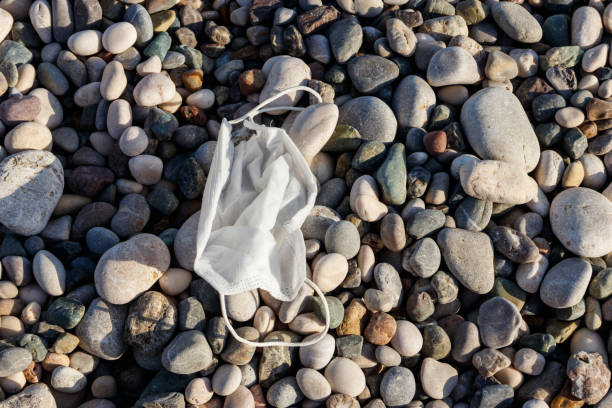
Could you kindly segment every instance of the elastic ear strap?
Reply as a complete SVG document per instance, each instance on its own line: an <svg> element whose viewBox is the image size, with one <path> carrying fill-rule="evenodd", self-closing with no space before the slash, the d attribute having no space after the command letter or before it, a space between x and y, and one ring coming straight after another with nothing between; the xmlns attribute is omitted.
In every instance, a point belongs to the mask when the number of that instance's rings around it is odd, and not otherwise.
<svg viewBox="0 0 612 408"><path fill-rule="evenodd" d="M305 108L296 107L292 106L278 106L262 109L266 105L283 96L289 93L302 90L310 93L316 97L318 101L318 103L322 103L322 98L320 94L313 89L306 86L300 85L294 87L288 88L282 91L275 95L268 98L262 102L245 114L239 118L229 121L230 124L235 124L240 122L248 118L252 118L260 113L277 110L304 110Z"/></svg>
<svg viewBox="0 0 612 408"><path fill-rule="evenodd" d="M286 342L282 341L256 342L250 341L238 335L229 320L227 315L224 295L220 293L220 305L223 318L228 329L234 338L238 341L253 347L271 347L275 346L296 347L303 347L312 345L317 343L328 333L330 322L330 316L329 307L326 299L320 288L313 282L306 277L305 282L309 284L315 291L323 303L325 314L325 329L315 337L305 342Z"/></svg>

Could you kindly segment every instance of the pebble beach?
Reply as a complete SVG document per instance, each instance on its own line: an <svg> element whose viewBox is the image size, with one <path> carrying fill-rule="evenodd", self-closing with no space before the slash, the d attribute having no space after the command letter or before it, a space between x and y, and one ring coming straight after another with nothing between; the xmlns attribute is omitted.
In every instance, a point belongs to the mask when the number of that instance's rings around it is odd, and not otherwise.
<svg viewBox="0 0 612 408"><path fill-rule="evenodd" d="M611 408L612 301L612 2L595 0L0 0L0 408ZM251 119L257 124L284 129L316 177L317 201L301 227L308 277L324 292L330 319L327 334L325 304L305 282L295 299L283 302L262 289L225 296L224 306L236 332L246 340L298 342L324 336L307 347L256 347L237 341L225 325L218 292L193 270L202 197L211 169L222 121L240 118L265 100L296 86L310 87L322 100L297 88L270 103L272 109ZM251 128L235 123L231 134L235 143L255 137Z"/></svg>

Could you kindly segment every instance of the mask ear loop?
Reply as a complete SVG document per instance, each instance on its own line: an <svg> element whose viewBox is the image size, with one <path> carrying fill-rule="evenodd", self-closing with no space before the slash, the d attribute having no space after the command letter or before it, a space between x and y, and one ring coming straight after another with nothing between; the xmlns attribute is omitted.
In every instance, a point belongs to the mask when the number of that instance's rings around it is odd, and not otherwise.
<svg viewBox="0 0 612 408"><path fill-rule="evenodd" d="M225 300L225 296L219 293L221 311L225 323L232 336L238 341L253 347L272 347L276 346L293 347L303 347L312 345L318 343L328 332L330 324L330 315L328 303L322 291L314 282L305 277L305 283L312 287L321 300L324 307L325 315L325 328L315 337L307 341L297 343L295 342L274 341L268 342L256 342L248 340L240 336L235 330L231 324L227 315ZM322 103L322 96L312 88L300 85L286 89L273 96L266 99L241 117L229 121L229 124L237 124L247 119L246 125L250 128L261 127L253 122L253 117L261 113L271 111L284 110L301 111L307 108L291 106L286 106L264 107L277 99L291 92L298 91L305 91L310 93L316 97L318 103Z"/></svg>
<svg viewBox="0 0 612 408"><path fill-rule="evenodd" d="M224 295L220 293L220 305L223 318L228 329L234 338L238 341L253 347L271 347L275 346L296 347L303 347L312 345L318 343L328 332L330 324L330 315L328 303L322 291L314 282L307 278L306 277L305 282L312 287L320 298L323 304L325 313L325 328L315 337L307 341L301 342L287 342L281 341L259 342L250 341L240 336L235 330L231 324L227 315Z"/></svg>
<svg viewBox="0 0 612 408"><path fill-rule="evenodd" d="M264 108L267 105L272 102L289 93L296 91L305 91L310 93L317 98L318 103L322 103L322 98L320 94L310 87L300 85L294 87L288 88L268 98L240 117L229 121L230 124L236 124L248 119L248 120L252 121L253 117L258 115L258 114L270 111L285 110L300 111L306 109L302 107L288 106L279 106Z"/></svg>

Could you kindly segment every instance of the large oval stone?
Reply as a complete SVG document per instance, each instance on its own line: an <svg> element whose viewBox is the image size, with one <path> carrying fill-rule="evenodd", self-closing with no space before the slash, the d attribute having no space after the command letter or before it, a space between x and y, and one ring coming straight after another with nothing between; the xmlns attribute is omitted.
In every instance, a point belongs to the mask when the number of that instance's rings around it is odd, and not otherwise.
<svg viewBox="0 0 612 408"><path fill-rule="evenodd" d="M127 241L115 245L103 254L96 268L94 276L96 289L99 295L107 301L114 304L125 304L130 302L147 290L160 278L170 265L170 253L164 242L156 236L151 234L139 234Z"/></svg>
<svg viewBox="0 0 612 408"><path fill-rule="evenodd" d="M491 160L498 160L514 164L530 173L538 164L540 154L539 141L519 100L510 92L498 87L489 87L477 92L466 101L461 110L461 122L470 145L481 158Z"/></svg>
<svg viewBox="0 0 612 408"><path fill-rule="evenodd" d="M612 251L612 203L601 194L591 189L579 187L565 190L559 194L553 199L550 209L550 222L554 234L565 247L577 255L587 257L597 257L605 255Z"/></svg>

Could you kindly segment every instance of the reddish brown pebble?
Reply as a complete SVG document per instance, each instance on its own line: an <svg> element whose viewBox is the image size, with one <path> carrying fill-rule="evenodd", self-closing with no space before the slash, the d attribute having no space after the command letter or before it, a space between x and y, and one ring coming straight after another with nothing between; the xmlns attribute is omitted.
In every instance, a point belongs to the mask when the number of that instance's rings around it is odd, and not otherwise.
<svg viewBox="0 0 612 408"><path fill-rule="evenodd" d="M371 318L364 332L364 338L371 343L377 345L386 345L395 334L397 326L395 319L389 314L382 312L376 312Z"/></svg>
<svg viewBox="0 0 612 408"><path fill-rule="evenodd" d="M443 131L432 131L425 134L423 138L423 142L426 149L429 154L433 155L437 155L442 153L446 150L447 138L447 134Z"/></svg>
<svg viewBox="0 0 612 408"><path fill-rule="evenodd" d="M28 383L38 383L40 380L42 376L42 368L40 364L32 362L29 367L22 371Z"/></svg>
<svg viewBox="0 0 612 408"><path fill-rule="evenodd" d="M242 73L238 79L238 84L242 95L246 96L259 91L263 88L266 80L265 76L261 70L257 69L252 69Z"/></svg>
<svg viewBox="0 0 612 408"><path fill-rule="evenodd" d="M320 7L313 8L299 15L297 19L297 24L299 29L302 34L307 35L325 27L336 20L340 17L340 12L332 6L318 6Z"/></svg>
<svg viewBox="0 0 612 408"><path fill-rule="evenodd" d="M181 116L184 120L190 124L201 126L204 126L207 120L207 118L204 110L194 106L184 106L180 108L179 112Z"/></svg>
<svg viewBox="0 0 612 408"><path fill-rule="evenodd" d="M253 396L255 403L255 408L266 408L266 402L264 394L262 389L260 385L259 384L255 384L249 388L249 390Z"/></svg>
<svg viewBox="0 0 612 408"><path fill-rule="evenodd" d="M605 101L597 98L593 98L586 104L587 120L595 121L612 118L612 102Z"/></svg>
<svg viewBox="0 0 612 408"><path fill-rule="evenodd" d="M21 122L29 121L33 121L41 111L41 101L35 96L14 96L1 103L0 104L0 120L9 126L14 126Z"/></svg>
<svg viewBox="0 0 612 408"><path fill-rule="evenodd" d="M589 121L585 121L577 127L580 129L587 139L588 139L592 138L596 136L598 132L597 125L593 122Z"/></svg>
<svg viewBox="0 0 612 408"><path fill-rule="evenodd" d="M80 166L73 170L67 179L67 185L70 190L75 193L89 197L94 197L101 193L106 186L114 182L115 176L113 172L107 168L96 166Z"/></svg>
<svg viewBox="0 0 612 408"><path fill-rule="evenodd" d="M192 92L198 90L202 88L203 80L203 71L198 69L192 69L194 70L189 70L182 73L181 78L184 86L188 90Z"/></svg>

